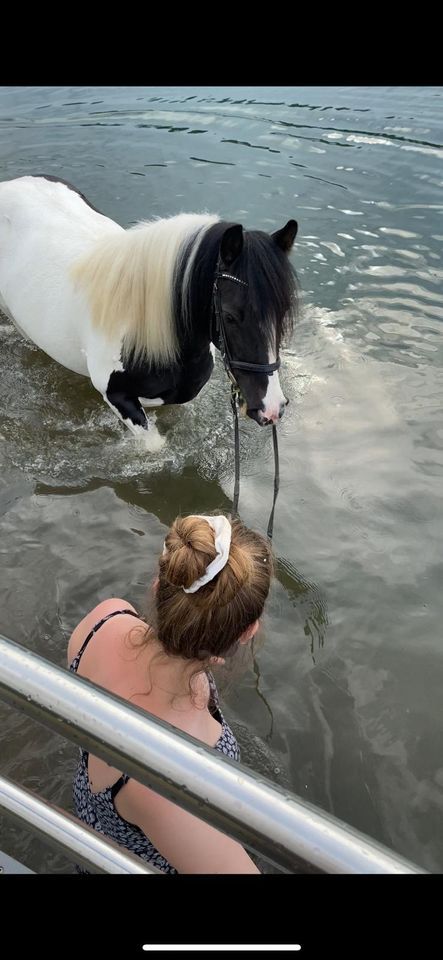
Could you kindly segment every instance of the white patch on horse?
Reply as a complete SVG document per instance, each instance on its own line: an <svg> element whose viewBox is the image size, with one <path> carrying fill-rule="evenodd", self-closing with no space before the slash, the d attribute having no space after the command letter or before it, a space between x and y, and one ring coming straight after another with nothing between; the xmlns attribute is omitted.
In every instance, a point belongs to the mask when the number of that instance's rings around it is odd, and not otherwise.
<svg viewBox="0 0 443 960"><path fill-rule="evenodd" d="M106 393L111 375L115 372L122 372L124 368L120 358L121 346L121 341L110 340L100 332L96 330L91 330L88 337L86 352L85 350L87 367L91 381L96 389L104 396Z"/></svg>
<svg viewBox="0 0 443 960"><path fill-rule="evenodd" d="M164 404L164 400L160 398L150 398L138 397L139 400L142 406L149 408L158 407Z"/></svg>
<svg viewBox="0 0 443 960"><path fill-rule="evenodd" d="M272 373L268 375L268 385L267 390L262 402L264 407L263 414L264 418L273 422L277 422L279 418L281 406L286 403L286 399L282 391L280 383L278 369ZM268 363L271 364L276 361L276 355L271 349L269 353Z"/></svg>
<svg viewBox="0 0 443 960"><path fill-rule="evenodd" d="M118 224L88 207L78 194L61 183L50 182L42 178L25 176L16 180L1 182L0 190L0 288L3 299L20 332L35 343L57 362L79 374L88 375L88 369L81 351L91 326L90 311L84 296L79 295L74 289L70 273L73 265L79 257L88 253L100 239L111 234L125 237L125 231Z"/></svg>

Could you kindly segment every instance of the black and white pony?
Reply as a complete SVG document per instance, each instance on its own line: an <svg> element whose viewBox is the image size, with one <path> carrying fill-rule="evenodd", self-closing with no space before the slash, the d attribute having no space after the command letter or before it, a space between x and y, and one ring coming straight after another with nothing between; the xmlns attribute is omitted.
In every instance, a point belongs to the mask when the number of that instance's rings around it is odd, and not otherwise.
<svg viewBox="0 0 443 960"><path fill-rule="evenodd" d="M161 437L148 422L143 408L186 403L198 394L213 372L213 344L221 350L227 367L239 390L244 411L260 425L278 422L287 402L278 381L279 351L283 336L291 330L296 304L296 277L288 257L298 230L294 219L272 235L259 231L244 231L241 225L222 221L214 214L183 213L169 218L143 221L127 230L97 211L72 185L51 176L26 176L0 183L0 308L13 320L20 332L62 365L89 378L114 412L134 433L149 432L151 450L161 445Z"/></svg>

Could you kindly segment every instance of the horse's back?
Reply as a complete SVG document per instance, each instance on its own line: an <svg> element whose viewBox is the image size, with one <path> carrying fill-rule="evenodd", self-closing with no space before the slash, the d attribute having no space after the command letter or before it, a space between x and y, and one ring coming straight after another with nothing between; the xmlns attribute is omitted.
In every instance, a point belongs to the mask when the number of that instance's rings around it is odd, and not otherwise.
<svg viewBox="0 0 443 960"><path fill-rule="evenodd" d="M107 234L123 230L120 226L91 207L81 195L65 183L40 177L27 176L0 183L0 298L22 332L60 363L80 373L86 373L83 336L85 326L90 325L86 306L75 290L72 274L74 263Z"/></svg>
<svg viewBox="0 0 443 960"><path fill-rule="evenodd" d="M62 229L73 242L76 237L81 241L99 239L105 230L122 230L116 223L96 210L83 195L65 182L43 176L25 176L17 179L0 182L0 229L2 233L7 225L15 233L30 231L42 233L45 229L56 232Z"/></svg>

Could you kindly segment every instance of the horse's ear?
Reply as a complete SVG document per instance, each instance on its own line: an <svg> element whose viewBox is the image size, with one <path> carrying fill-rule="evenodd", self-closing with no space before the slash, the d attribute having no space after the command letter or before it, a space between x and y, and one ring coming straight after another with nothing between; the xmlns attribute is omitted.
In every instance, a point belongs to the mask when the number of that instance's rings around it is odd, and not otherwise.
<svg viewBox="0 0 443 960"><path fill-rule="evenodd" d="M298 230L298 225L295 220L291 219L287 223L282 229L273 233L272 238L284 252L289 253L295 240Z"/></svg>
<svg viewBox="0 0 443 960"><path fill-rule="evenodd" d="M243 227L239 224L235 224L227 228L223 235L220 246L220 255L223 262L226 266L231 265L234 260L240 255L243 247Z"/></svg>

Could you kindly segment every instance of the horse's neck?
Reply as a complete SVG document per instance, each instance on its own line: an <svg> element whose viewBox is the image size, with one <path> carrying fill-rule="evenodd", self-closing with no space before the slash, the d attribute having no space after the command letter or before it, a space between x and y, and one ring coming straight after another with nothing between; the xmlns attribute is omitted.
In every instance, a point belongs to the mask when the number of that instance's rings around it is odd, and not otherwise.
<svg viewBox="0 0 443 960"><path fill-rule="evenodd" d="M179 338L179 352L180 358L184 361L191 359L196 358L209 351L210 341L210 325L208 321L207 323L200 323L198 326L194 323L191 327L184 330Z"/></svg>

